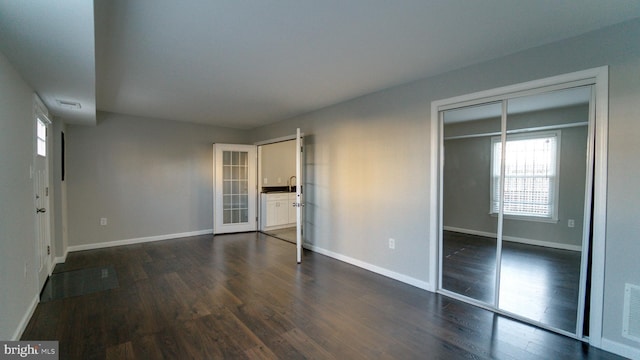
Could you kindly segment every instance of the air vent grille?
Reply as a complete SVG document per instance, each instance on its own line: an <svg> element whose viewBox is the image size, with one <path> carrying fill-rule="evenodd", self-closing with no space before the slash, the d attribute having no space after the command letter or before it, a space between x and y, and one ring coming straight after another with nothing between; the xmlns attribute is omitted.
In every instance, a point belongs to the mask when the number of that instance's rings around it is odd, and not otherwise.
<svg viewBox="0 0 640 360"><path fill-rule="evenodd" d="M640 342L640 286L633 285L626 283L625 288L624 306L623 315L623 336L630 339Z"/></svg>
<svg viewBox="0 0 640 360"><path fill-rule="evenodd" d="M73 110L77 110L81 109L81 104L77 102L57 99L56 101L59 106L63 108Z"/></svg>

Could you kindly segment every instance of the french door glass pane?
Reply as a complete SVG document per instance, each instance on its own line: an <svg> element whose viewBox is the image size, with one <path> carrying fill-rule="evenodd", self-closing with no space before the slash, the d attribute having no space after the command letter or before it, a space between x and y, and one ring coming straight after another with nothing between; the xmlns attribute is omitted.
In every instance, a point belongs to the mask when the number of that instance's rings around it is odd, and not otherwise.
<svg viewBox="0 0 640 360"><path fill-rule="evenodd" d="M239 224L248 222L248 153L241 151L223 151L223 224Z"/></svg>

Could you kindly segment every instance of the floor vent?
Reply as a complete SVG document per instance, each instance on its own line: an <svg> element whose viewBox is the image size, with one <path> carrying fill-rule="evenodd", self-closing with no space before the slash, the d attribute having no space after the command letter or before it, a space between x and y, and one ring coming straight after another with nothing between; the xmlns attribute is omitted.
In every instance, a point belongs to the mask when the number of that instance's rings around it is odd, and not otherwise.
<svg viewBox="0 0 640 360"><path fill-rule="evenodd" d="M630 339L640 342L640 286L633 285L627 283L625 286L625 290L623 320L623 336Z"/></svg>

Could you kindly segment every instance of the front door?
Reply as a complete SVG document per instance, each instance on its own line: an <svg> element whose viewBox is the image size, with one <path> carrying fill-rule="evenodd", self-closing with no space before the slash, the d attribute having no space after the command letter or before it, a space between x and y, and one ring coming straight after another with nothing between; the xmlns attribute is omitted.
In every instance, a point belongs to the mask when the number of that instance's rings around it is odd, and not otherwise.
<svg viewBox="0 0 640 360"><path fill-rule="evenodd" d="M43 113L36 112L35 120L36 124L34 171L33 170L34 182L34 205L36 233L37 240L36 244L38 283L39 288L41 290L49 274L51 263L50 219L49 183L48 164L48 129L50 122Z"/></svg>
<svg viewBox="0 0 640 360"><path fill-rule="evenodd" d="M214 234L257 231L257 212L256 200L257 196L256 163L257 150L255 145L219 144L214 144L214 206L213 210L214 220Z"/></svg>

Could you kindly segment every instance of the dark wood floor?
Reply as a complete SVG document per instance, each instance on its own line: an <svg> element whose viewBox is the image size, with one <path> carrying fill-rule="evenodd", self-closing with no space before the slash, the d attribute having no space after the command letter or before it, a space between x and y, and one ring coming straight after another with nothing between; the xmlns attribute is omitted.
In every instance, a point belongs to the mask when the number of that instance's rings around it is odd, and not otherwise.
<svg viewBox="0 0 640 360"><path fill-rule="evenodd" d="M286 228L280 229L267 231L263 231L265 234L291 243L296 244L296 228L295 226L293 227Z"/></svg>
<svg viewBox="0 0 640 360"><path fill-rule="evenodd" d="M499 302L499 308L552 327L575 333L577 317L581 257L580 252L542 247L510 242L503 242ZM490 304L494 303L496 264L496 239L485 237L445 231L443 242L443 288Z"/></svg>
<svg viewBox="0 0 640 360"><path fill-rule="evenodd" d="M22 340L59 340L61 359L213 359L217 358L408 359L614 359L618 357L588 346L580 342L496 315L490 312L380 276L312 252L305 252L302 265L295 265L295 246L256 232L221 236L204 236L72 253L56 271L66 271L113 264L119 279L119 288L39 304L23 336Z"/></svg>

